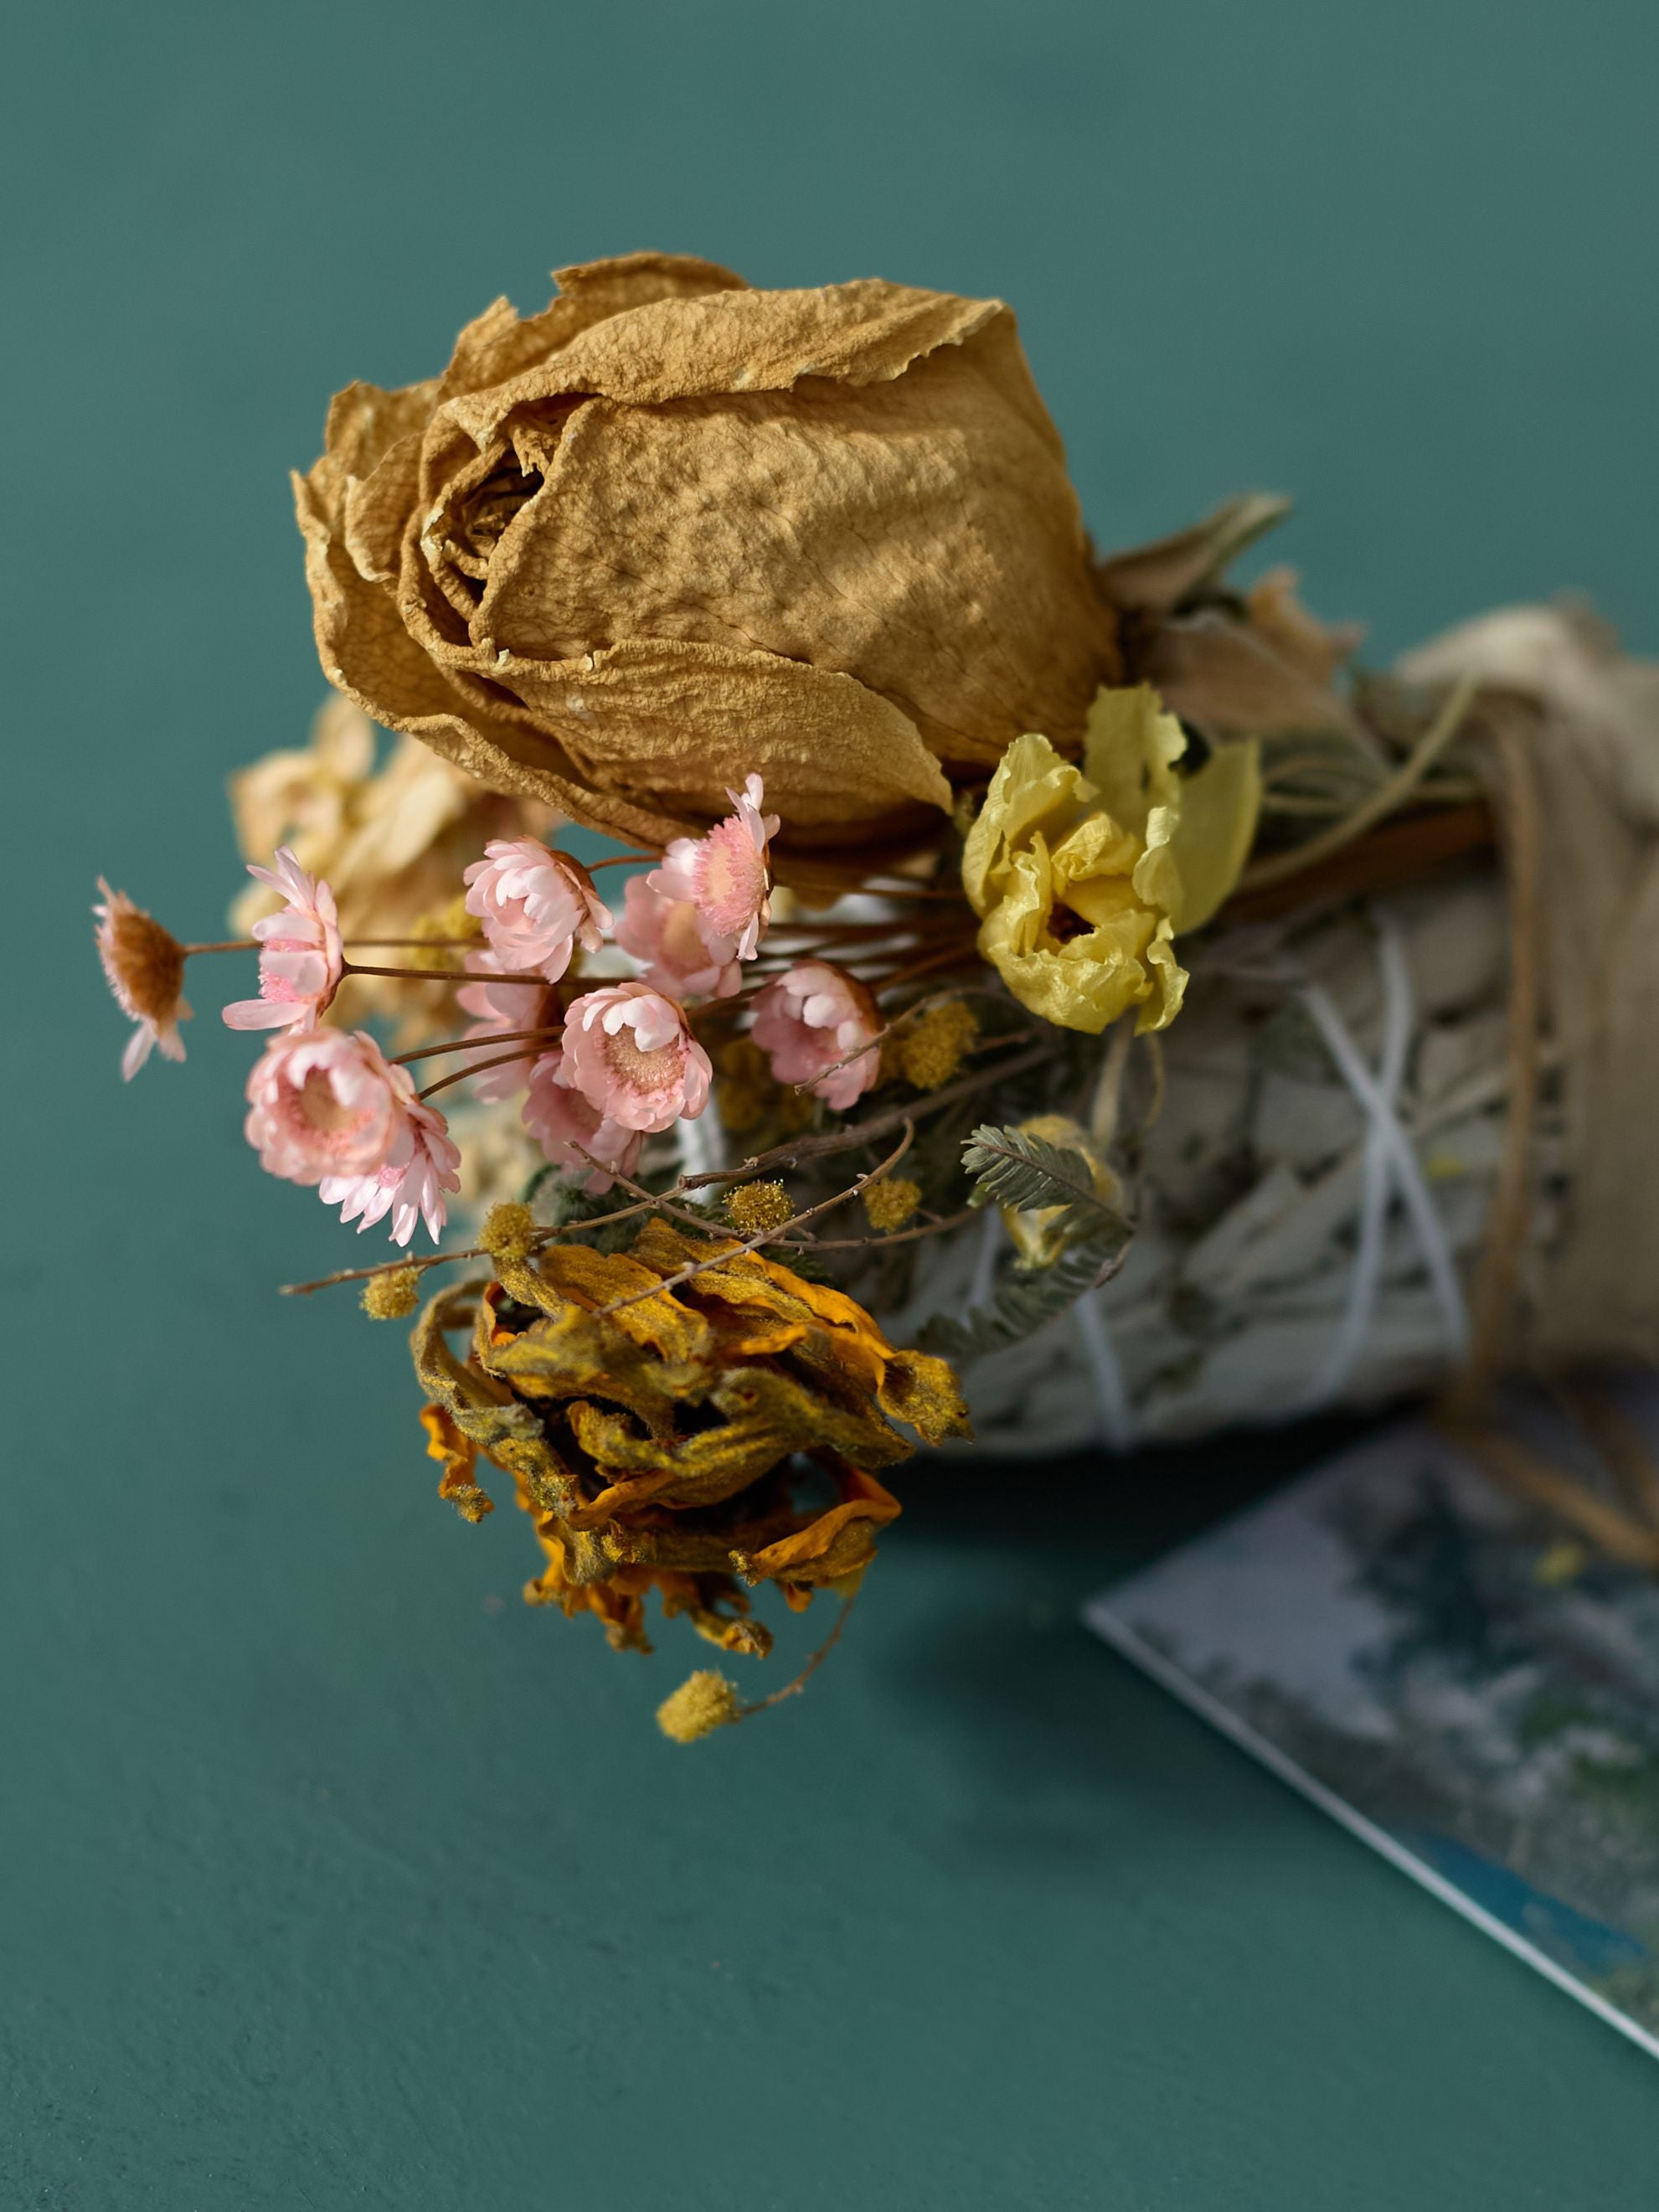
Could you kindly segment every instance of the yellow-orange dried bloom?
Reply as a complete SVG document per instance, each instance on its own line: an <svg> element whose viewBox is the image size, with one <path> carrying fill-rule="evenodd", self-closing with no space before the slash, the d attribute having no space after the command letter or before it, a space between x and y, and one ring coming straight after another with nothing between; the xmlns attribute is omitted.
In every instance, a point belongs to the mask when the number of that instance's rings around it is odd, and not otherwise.
<svg viewBox="0 0 1659 2212"><path fill-rule="evenodd" d="M675 1742L691 1743L740 1718L737 1686L717 1670L696 1670L659 1706L656 1717L663 1734Z"/></svg>
<svg viewBox="0 0 1659 2212"><path fill-rule="evenodd" d="M725 1210L741 1235L750 1237L779 1229L793 1217L795 1209L782 1182L775 1181L736 1186L726 1193L724 1201Z"/></svg>
<svg viewBox="0 0 1659 2212"><path fill-rule="evenodd" d="M415 1311L418 1304L418 1284L422 1271L410 1264L373 1274L364 1283L361 1296L362 1309L369 1317L378 1320L404 1319Z"/></svg>
<svg viewBox="0 0 1659 2212"><path fill-rule="evenodd" d="M915 1447L893 1424L902 1420L930 1442L969 1431L959 1386L945 1361L893 1346L856 1301L768 1259L648 1220L625 1255L555 1243L527 1260L495 1255L496 1282L483 1290L451 1289L429 1304L414 1335L417 1371L433 1399L422 1418L446 1473L440 1490L470 1519L488 1508L475 1477L479 1454L512 1475L547 1559L527 1597L599 1617L614 1646L646 1648L645 1601L654 1589L667 1614L684 1613L704 1636L727 1650L764 1650L770 1638L750 1620L744 1581L774 1581L797 1608L823 1586L842 1587L873 1555L876 1534L900 1509L873 1473L908 1457ZM466 1358L452 1352L446 1333L471 1324ZM697 1274L668 1286L682 1268L705 1261Z"/></svg>
<svg viewBox="0 0 1659 2212"><path fill-rule="evenodd" d="M979 1023L971 1007L962 999L951 999L929 1009L903 1032L899 1041L900 1067L906 1080L919 1090L932 1091L941 1087L957 1073L965 1053L979 1034Z"/></svg>
<svg viewBox="0 0 1659 2212"><path fill-rule="evenodd" d="M863 1194L863 1205L872 1229L887 1233L902 1227L915 1213L921 1198L919 1186L909 1179L889 1176L866 1186Z"/></svg>

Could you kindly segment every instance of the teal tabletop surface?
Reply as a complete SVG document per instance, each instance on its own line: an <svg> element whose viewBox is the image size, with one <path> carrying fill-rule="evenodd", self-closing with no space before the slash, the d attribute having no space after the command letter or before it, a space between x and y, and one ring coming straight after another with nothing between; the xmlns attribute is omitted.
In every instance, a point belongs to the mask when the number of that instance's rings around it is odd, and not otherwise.
<svg viewBox="0 0 1659 2212"><path fill-rule="evenodd" d="M241 1041L200 992L187 1064L118 1079L124 1029L94 967L88 906L100 870L190 936L218 935L236 872L222 787L233 766L301 735L321 692L284 471L314 458L328 395L355 376L396 385L436 370L458 326L498 293L539 307L550 266L647 244L712 255L768 285L876 274L1012 301L1103 546L1173 528L1241 487L1298 495L1285 545L1320 613L1364 619L1379 656L1488 604L1571 587L1656 650L1655 392L1659 389L1659 17L1648 0L668 0L239 6L67 1L13 13L3 71L6 746L5 1448L0 1519L0 2205L7 2212L473 2212L517 2205L695 2212L1103 2207L1105 2212L1504 2212L1652 2206L1659 2194L1659 2069L1178 1711L1077 1625L1088 1591L1323 1449L1328 1431L1137 1462L918 1470L847 1640L802 1700L688 1751L659 1738L651 1713L703 1648L669 1632L645 1660L518 1601L534 1547L514 1512L469 1529L434 1498L399 1331L272 1288L361 1254L311 1195L262 1177L240 1135Z"/></svg>

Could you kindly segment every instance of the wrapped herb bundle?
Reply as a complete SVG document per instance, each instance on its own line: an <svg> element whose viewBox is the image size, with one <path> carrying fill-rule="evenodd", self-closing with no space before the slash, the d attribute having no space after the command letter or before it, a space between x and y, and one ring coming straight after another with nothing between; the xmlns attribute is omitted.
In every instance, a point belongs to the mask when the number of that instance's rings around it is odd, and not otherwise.
<svg viewBox="0 0 1659 2212"><path fill-rule="evenodd" d="M874 282L765 294L708 263L642 254L562 272L552 306L524 321L500 301L463 333L443 377L398 392L346 391L298 497L323 668L336 689L309 746L245 769L233 795L256 888L237 911L252 938L188 945L105 885L99 950L133 1030L125 1066L182 1053L185 963L205 952L258 951L259 994L224 1008L230 1026L271 1033L248 1079L246 1131L264 1166L406 1247L460 1206L480 1226L434 1253L337 1269L297 1291L356 1282L372 1317L410 1319L441 1494L476 1522L505 1477L544 1559L526 1596L596 1618L616 1646L646 1648L652 1607L744 1657L770 1648L750 1593L771 1585L796 1609L827 1590L848 1605L902 1498L890 1473L919 1444L1009 1454L1167 1437L1448 1389L1467 1419L1495 1376L1659 1352L1659 1179L1645 1136L1659 1030L1659 683L1579 611L1517 609L1455 631L1383 674L1355 666L1356 635L1316 622L1281 569L1238 586L1234 564L1285 510L1251 497L1158 544L1097 561L1006 307ZM705 1669L663 1707L664 1730L686 1741L790 1694L805 1674L753 1704ZM623 851L576 850L565 825L623 840ZM373 720L404 734L381 763Z"/></svg>

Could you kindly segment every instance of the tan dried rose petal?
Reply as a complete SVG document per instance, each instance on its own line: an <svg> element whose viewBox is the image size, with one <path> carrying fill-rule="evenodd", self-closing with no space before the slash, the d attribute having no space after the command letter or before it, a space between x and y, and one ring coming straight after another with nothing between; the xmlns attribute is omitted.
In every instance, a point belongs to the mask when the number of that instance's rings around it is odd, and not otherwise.
<svg viewBox="0 0 1659 2212"><path fill-rule="evenodd" d="M1059 441L1030 380L1006 307L871 280L794 292L755 292L714 264L640 254L561 272L561 292L544 314L521 320L499 301L463 332L446 377L395 394L354 385L331 409L326 454L296 487L320 651L328 677L379 720L413 733L495 787L545 799L588 824L653 842L720 814L727 787L757 769L782 820L781 855L853 842L899 850L951 805L949 771L971 776L1030 727L1074 750L1095 686L1113 666L1112 618L1097 588Z"/></svg>

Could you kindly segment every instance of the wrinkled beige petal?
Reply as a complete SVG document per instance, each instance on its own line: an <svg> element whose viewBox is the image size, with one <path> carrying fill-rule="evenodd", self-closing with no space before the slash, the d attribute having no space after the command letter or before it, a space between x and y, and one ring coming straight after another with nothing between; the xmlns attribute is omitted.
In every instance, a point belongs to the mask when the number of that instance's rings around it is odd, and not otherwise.
<svg viewBox="0 0 1659 2212"><path fill-rule="evenodd" d="M446 399L489 387L520 375L592 325L615 313L663 300L745 287L743 279L718 265L690 257L641 252L556 270L556 296L544 312L521 319L508 301L499 298L461 332L442 381L441 397Z"/></svg>
<svg viewBox="0 0 1659 2212"><path fill-rule="evenodd" d="M804 378L822 377L848 384L890 381L938 347L958 345L1006 308L996 301L975 301L869 280L794 291L725 290L629 308L589 327L550 357L488 390L447 401L444 412L482 446L493 441L515 410L570 394L595 394L640 405L702 395L788 389Z"/></svg>
<svg viewBox="0 0 1659 2212"><path fill-rule="evenodd" d="M988 386L969 353L930 357L894 386L852 392L828 385L645 409L590 401L569 417L545 486L520 513L496 550L472 633L517 652L562 659L601 642L672 637L767 653L851 675L902 708L940 758L965 766L994 763L1009 740L1032 727L1074 746L1110 640L1084 557L1081 521L1059 461Z"/></svg>
<svg viewBox="0 0 1659 2212"><path fill-rule="evenodd" d="M561 750L599 804L611 793L637 807L654 806L677 821L716 819L730 808L726 794L752 770L789 793L788 830L878 821L907 805L948 809L951 788L907 716L853 678L774 656L712 645L640 638L581 659L538 663L510 656L500 665L501 678L557 737Z"/></svg>

